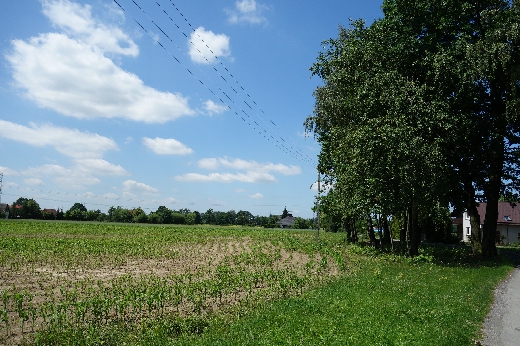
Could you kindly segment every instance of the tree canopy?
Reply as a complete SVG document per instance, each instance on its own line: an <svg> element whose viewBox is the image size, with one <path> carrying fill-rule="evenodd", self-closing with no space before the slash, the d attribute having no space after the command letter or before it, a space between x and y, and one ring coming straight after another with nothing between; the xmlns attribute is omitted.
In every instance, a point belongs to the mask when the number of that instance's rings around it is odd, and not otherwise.
<svg viewBox="0 0 520 346"><path fill-rule="evenodd" d="M312 74L320 77L324 83L313 92L316 100L314 114L306 120L306 127L314 132L322 147L318 168L332 190L323 200L329 206L324 210L345 216L380 214L404 218L411 240L410 254L416 254L420 233L419 227L447 213L442 211L432 216L434 210L447 209L450 204L457 210L465 209L475 218L477 201L488 201L484 230L481 238L478 228L474 232L474 251L489 255L496 255L495 236L499 196L507 192L516 194L518 172L520 62L518 48L520 29L520 14L517 1L489 0L485 1L385 0L383 6L384 17L367 26L360 20L352 22L348 28L340 27L338 38L325 41L324 48L311 68Z"/></svg>

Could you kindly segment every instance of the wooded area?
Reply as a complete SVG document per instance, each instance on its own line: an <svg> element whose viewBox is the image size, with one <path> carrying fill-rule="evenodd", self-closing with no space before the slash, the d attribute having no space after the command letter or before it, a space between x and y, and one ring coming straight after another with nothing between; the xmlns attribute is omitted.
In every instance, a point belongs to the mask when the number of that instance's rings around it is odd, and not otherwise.
<svg viewBox="0 0 520 346"><path fill-rule="evenodd" d="M353 20L348 28L340 27L338 37L324 42L324 48L311 68L312 74L322 79L323 84L314 91L316 100L314 114L304 122L308 131L313 131L322 148L318 168L330 190L319 201L324 218L335 219L349 232L355 222L364 219L370 224L375 215L382 215L384 229L389 219L401 226L401 240L409 240L409 255L417 255L421 233L431 234L433 240L444 240L451 227L450 214L467 210L472 220L472 246L474 254L492 256L497 254L495 238L499 198L515 201L518 195L520 57L519 53L520 15L518 1L490 0L477 1L405 0L386 0L382 7L384 16L367 27L362 20ZM487 202L485 223L481 231L476 210L477 202ZM370 239L375 245L375 236L369 225Z"/></svg>

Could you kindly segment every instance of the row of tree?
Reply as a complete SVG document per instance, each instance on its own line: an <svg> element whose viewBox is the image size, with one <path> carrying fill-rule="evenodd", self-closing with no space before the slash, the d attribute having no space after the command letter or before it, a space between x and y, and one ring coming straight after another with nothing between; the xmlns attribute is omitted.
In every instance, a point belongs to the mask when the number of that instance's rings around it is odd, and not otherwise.
<svg viewBox="0 0 520 346"><path fill-rule="evenodd" d="M20 198L10 206L9 218L13 218L57 220L86 221L133 223L170 224L182 224L193 225L197 224L220 225L255 226L270 228L280 227L277 223L287 212L285 208L282 215L256 216L249 212L241 210L237 212L233 210L225 212L209 209L203 213L186 209L172 210L162 205L155 211L147 213L140 207L131 209L111 206L106 214L100 210L88 210L83 203L76 203L65 212L61 209L55 210L41 209L38 203L33 199ZM296 217L293 228L305 229L314 228L314 220Z"/></svg>
<svg viewBox="0 0 520 346"><path fill-rule="evenodd" d="M305 124L321 144L318 169L331 191L320 199L320 209L328 219L336 219L347 231L362 217L369 225L376 215L382 215L384 220L394 220L402 225L401 239L408 241L410 255L417 255L421 234L428 231L440 238L448 233L450 210L457 212L465 210L470 214L473 253L489 256L498 254L495 243L499 196L518 196L520 125L520 2L504 0L415 0L385 0L382 7L384 16L368 27L360 20L352 22L348 28L340 28L338 37L324 42L324 48L311 68L312 74L322 78L323 84L314 91L316 101L313 115L307 118ZM477 207L479 202L487 202L484 226L481 231ZM375 236L368 225L370 239L375 245Z"/></svg>

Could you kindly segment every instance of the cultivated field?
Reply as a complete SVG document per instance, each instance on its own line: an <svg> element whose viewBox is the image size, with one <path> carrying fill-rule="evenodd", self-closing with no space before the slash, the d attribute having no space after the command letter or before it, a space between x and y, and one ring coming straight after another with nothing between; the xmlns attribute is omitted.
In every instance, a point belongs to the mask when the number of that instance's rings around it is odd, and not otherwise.
<svg viewBox="0 0 520 346"><path fill-rule="evenodd" d="M317 247L314 241L314 233L252 229L103 224L16 221L0 223L0 344L18 344L25 342L45 343L47 339L75 333L96 338L104 328L113 328L118 325L137 332L152 322L173 320L179 334L199 332L205 327L207 316L216 314L235 314L260 302L300 294L308 288L322 283L348 270L349 266L341 252L340 236L332 234L322 235L323 246Z"/></svg>
<svg viewBox="0 0 520 346"><path fill-rule="evenodd" d="M484 260L470 256L468 247L422 246L418 257L410 258L394 253L384 253L368 247L345 244L343 234L320 233L320 242L316 245L314 232L213 227L193 227L98 223L63 223L13 220L0 222L0 345L241 345L275 344L298 345L474 345L479 336L481 325L492 301L493 289L513 266L503 258Z"/></svg>

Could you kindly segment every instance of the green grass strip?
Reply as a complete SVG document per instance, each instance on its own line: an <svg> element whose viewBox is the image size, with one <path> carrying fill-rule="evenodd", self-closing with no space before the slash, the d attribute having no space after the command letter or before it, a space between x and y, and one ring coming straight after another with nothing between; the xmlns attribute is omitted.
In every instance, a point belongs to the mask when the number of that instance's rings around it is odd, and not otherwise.
<svg viewBox="0 0 520 346"><path fill-rule="evenodd" d="M468 268L458 267L444 267L431 264L412 265L405 263L387 263L379 261L365 265L354 275L344 277L331 284L298 297L275 302L229 324L211 326L202 336L188 336L175 340L174 345L392 345L474 345L480 334L480 328L492 302L494 288L512 268L507 263Z"/></svg>

